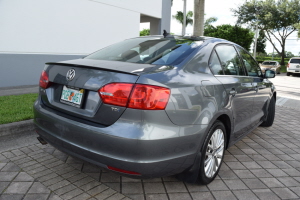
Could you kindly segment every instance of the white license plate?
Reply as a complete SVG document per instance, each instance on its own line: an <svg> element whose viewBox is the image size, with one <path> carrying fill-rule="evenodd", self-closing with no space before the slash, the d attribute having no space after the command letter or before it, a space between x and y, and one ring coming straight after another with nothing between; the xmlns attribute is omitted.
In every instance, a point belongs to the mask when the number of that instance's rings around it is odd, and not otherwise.
<svg viewBox="0 0 300 200"><path fill-rule="evenodd" d="M63 88L61 96L60 102L74 106L78 108L80 108L82 104L83 95L84 93L84 89L81 89L69 88L65 86L63 86Z"/></svg>

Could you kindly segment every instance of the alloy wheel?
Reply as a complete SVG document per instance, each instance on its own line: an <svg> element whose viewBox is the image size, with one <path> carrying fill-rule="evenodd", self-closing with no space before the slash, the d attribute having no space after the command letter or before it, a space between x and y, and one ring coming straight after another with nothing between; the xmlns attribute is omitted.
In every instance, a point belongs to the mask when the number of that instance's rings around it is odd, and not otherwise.
<svg viewBox="0 0 300 200"><path fill-rule="evenodd" d="M205 175L209 178L213 177L217 171L221 164L224 152L224 134L222 130L223 129L216 129L212 135L209 141L207 148L205 157L205 161L204 165Z"/></svg>

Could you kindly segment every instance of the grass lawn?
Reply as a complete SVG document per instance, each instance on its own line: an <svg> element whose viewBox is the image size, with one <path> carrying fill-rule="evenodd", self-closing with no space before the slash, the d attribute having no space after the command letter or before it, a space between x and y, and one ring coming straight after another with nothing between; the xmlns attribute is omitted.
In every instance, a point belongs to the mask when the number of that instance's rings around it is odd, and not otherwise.
<svg viewBox="0 0 300 200"><path fill-rule="evenodd" d="M0 96L0 124L4 124L30 119L34 118L33 117L33 104L36 99L37 99L38 95L39 94L36 93L32 94L17 95L5 96Z"/></svg>
<svg viewBox="0 0 300 200"><path fill-rule="evenodd" d="M287 72L286 69L286 65L281 65L280 73L281 72L282 73L286 73Z"/></svg>

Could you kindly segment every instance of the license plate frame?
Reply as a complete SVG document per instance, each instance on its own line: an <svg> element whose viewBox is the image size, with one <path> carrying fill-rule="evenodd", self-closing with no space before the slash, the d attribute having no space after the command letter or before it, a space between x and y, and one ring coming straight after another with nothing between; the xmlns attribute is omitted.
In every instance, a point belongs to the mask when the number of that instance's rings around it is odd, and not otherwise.
<svg viewBox="0 0 300 200"><path fill-rule="evenodd" d="M85 92L85 90L83 89L71 87L64 85L62 89L60 98L60 102L66 104L73 106L77 108L81 108L83 103L83 99Z"/></svg>

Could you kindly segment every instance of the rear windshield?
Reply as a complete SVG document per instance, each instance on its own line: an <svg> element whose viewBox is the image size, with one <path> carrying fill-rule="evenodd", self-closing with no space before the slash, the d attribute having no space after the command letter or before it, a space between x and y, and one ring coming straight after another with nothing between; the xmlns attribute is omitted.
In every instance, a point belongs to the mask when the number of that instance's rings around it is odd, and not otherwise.
<svg viewBox="0 0 300 200"><path fill-rule="evenodd" d="M136 63L152 64L163 65L175 65L180 63L198 47L203 41L197 41L186 39L162 38L151 38L144 37L140 38L135 38L126 40L107 47L100 50L84 58L88 59L103 60L118 61Z"/></svg>
<svg viewBox="0 0 300 200"><path fill-rule="evenodd" d="M290 63L296 63L300 64L300 59L292 59L291 58Z"/></svg>
<svg viewBox="0 0 300 200"><path fill-rule="evenodd" d="M261 64L266 65L276 65L276 62L264 62Z"/></svg>

